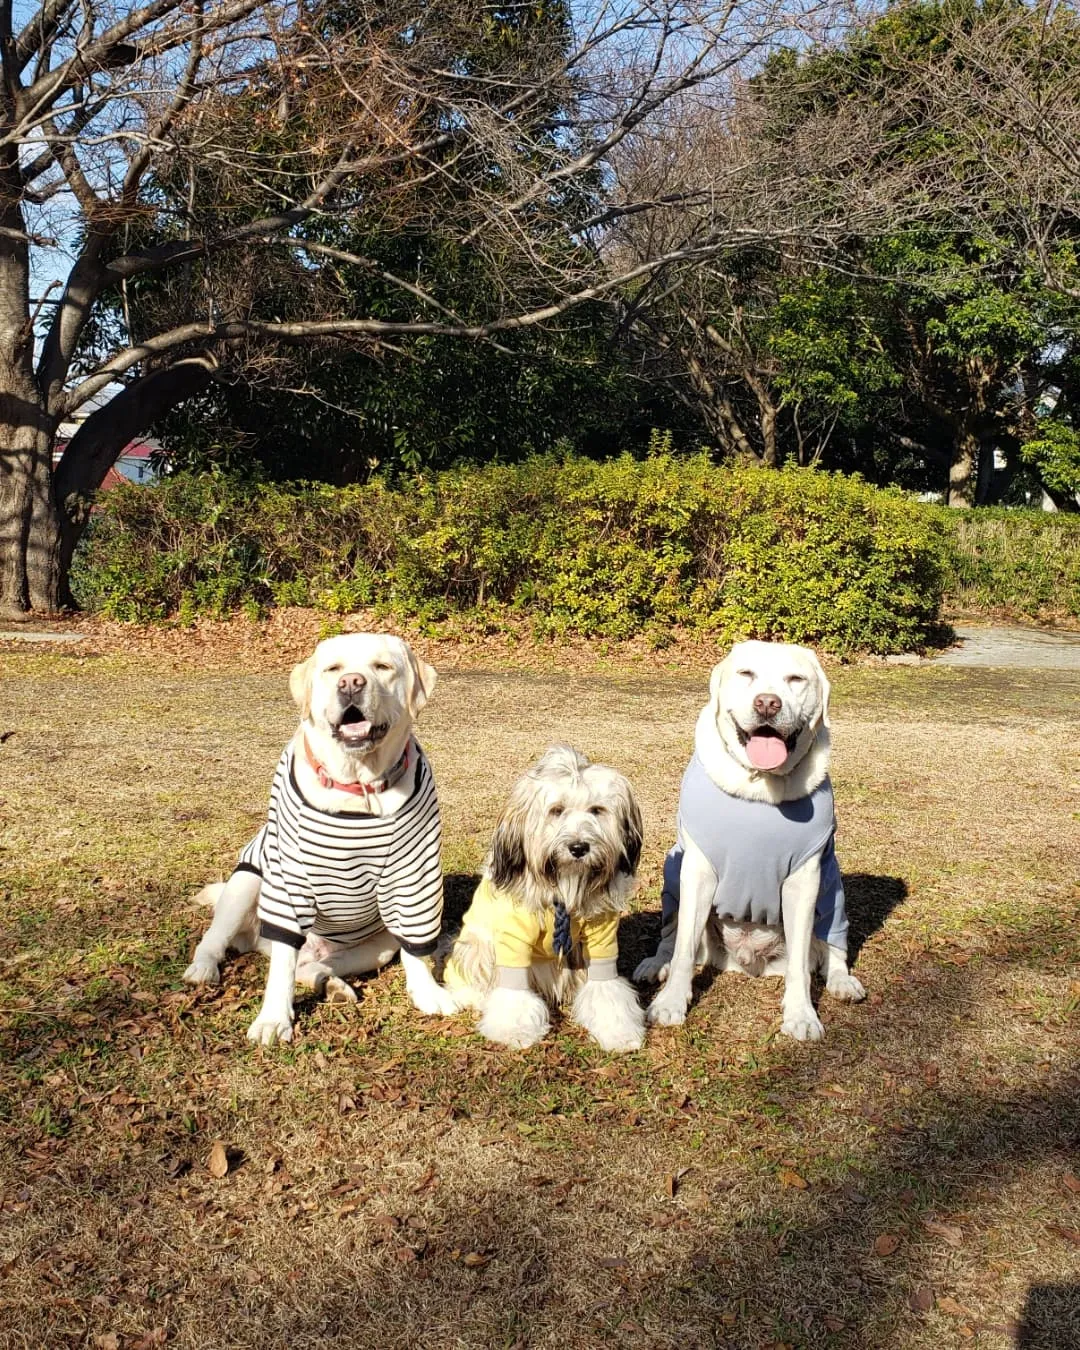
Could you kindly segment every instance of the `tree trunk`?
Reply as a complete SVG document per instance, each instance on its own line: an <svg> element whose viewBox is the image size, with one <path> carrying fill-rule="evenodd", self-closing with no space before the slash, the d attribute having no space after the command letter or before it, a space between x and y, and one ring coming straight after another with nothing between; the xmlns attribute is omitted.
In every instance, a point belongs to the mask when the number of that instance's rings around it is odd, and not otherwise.
<svg viewBox="0 0 1080 1350"><path fill-rule="evenodd" d="M65 604L74 604L67 585L74 551L88 523L94 494L125 447L137 436L146 432L167 411L206 388L218 363L210 354L186 359L162 370L155 371L122 390L84 422L67 446L56 472L54 495L58 504L60 589Z"/></svg>
<svg viewBox="0 0 1080 1350"><path fill-rule="evenodd" d="M947 505L954 508L970 508L975 505L980 447L980 439L969 426L963 425L958 431L954 441L954 450L949 469Z"/></svg>

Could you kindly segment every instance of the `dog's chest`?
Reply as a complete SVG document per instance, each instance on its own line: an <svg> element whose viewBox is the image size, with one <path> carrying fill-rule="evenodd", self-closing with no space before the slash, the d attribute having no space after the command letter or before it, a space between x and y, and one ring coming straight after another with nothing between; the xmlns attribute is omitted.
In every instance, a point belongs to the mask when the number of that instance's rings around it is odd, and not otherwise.
<svg viewBox="0 0 1080 1350"><path fill-rule="evenodd" d="M822 852L832 837L835 821L831 786L827 779L807 797L780 804L751 801L730 795L718 787L708 775L700 759L695 755L684 776L679 808L680 842L690 841L704 854L717 877L717 900L727 917L740 918L752 909L761 922L780 922L780 891L786 879L816 853Z"/></svg>

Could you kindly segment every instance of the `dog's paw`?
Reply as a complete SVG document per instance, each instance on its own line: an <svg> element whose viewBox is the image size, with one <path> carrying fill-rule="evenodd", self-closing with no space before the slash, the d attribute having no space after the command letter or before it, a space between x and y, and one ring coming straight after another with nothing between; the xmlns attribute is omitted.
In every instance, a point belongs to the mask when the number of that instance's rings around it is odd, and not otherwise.
<svg viewBox="0 0 1080 1350"><path fill-rule="evenodd" d="M826 984L826 990L833 998L843 1001L859 1002L865 999L866 992L860 981L853 975L849 973L832 977Z"/></svg>
<svg viewBox="0 0 1080 1350"><path fill-rule="evenodd" d="M290 1042L294 1033L291 1021L283 1021L273 1016L265 1017L261 1015L252 1023L247 1032L247 1038L254 1043L267 1046L271 1046L277 1042Z"/></svg>
<svg viewBox="0 0 1080 1350"><path fill-rule="evenodd" d="M460 1010L460 1006L454 995L445 988L432 981L430 985L416 989L407 989L412 1004L421 1014L429 1016L452 1016Z"/></svg>
<svg viewBox="0 0 1080 1350"><path fill-rule="evenodd" d="M606 1051L624 1053L640 1049L644 1041L645 1019L635 991L627 981L620 978L611 980L587 981L578 992L573 1005L573 1019L588 1030L593 1039Z"/></svg>
<svg viewBox="0 0 1080 1350"><path fill-rule="evenodd" d="M641 982L664 983L667 979L670 969L670 959L658 953L653 956L642 960L635 969L632 977L635 982Z"/></svg>
<svg viewBox="0 0 1080 1350"><path fill-rule="evenodd" d="M334 1004L358 1003L358 996L354 989L340 977L331 976L325 981L324 996L326 1002Z"/></svg>
<svg viewBox="0 0 1080 1350"><path fill-rule="evenodd" d="M496 988L488 997L476 1028L483 1037L513 1049L527 1049L542 1039L549 1029L550 1021L547 1008L543 1001L534 992Z"/></svg>
<svg viewBox="0 0 1080 1350"><path fill-rule="evenodd" d="M667 984L648 1007L646 1014L649 1024L664 1026L675 1026L684 1024L689 1003L689 996Z"/></svg>
<svg viewBox="0 0 1080 1350"><path fill-rule="evenodd" d="M196 952L191 963L183 973L182 978L184 982L193 985L216 985L220 983L220 967L219 962L210 958L202 957Z"/></svg>
<svg viewBox="0 0 1080 1350"><path fill-rule="evenodd" d="M610 1029L601 1034L593 1033L594 1038L603 1050L614 1053L628 1053L641 1049L645 1039L643 1027L635 1028L626 1027L619 1029Z"/></svg>
<svg viewBox="0 0 1080 1350"><path fill-rule="evenodd" d="M825 1030L823 1025L811 1008L785 1017L781 1027L782 1034L799 1041L820 1041L825 1037Z"/></svg>

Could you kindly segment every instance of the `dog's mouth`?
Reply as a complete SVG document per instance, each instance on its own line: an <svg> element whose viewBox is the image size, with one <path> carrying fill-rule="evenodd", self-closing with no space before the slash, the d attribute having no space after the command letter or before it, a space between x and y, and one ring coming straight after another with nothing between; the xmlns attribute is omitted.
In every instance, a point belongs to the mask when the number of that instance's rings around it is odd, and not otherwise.
<svg viewBox="0 0 1080 1350"><path fill-rule="evenodd" d="M376 724L365 718L361 710L353 704L342 711L341 719L333 728L334 735L348 749L365 749L376 744L385 736L388 729L387 724Z"/></svg>
<svg viewBox="0 0 1080 1350"><path fill-rule="evenodd" d="M794 749L802 730L798 728L786 737L774 728L764 724L747 732L732 716L732 719L739 741L752 765L761 772L771 772L780 769Z"/></svg>

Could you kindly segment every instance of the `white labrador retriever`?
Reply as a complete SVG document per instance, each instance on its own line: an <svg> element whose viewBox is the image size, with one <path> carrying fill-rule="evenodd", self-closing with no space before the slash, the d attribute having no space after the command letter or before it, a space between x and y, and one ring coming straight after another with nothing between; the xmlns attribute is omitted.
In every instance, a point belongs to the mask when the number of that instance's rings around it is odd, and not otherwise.
<svg viewBox="0 0 1080 1350"><path fill-rule="evenodd" d="M339 1001L357 997L344 978L380 968L400 949L409 997L420 1012L435 1015L456 1012L456 999L437 984L426 960L434 951L441 926L443 893L438 802L429 764L413 734L414 720L433 690L437 674L398 637L354 633L327 639L291 673L290 690L302 716L297 732L282 754L273 782L267 822L245 849L228 883L206 888L199 899L216 905L213 920L183 977L189 984L216 983L227 950L260 950L271 958L263 1005L247 1036L262 1045L292 1038L294 986L298 980Z"/></svg>
<svg viewBox="0 0 1080 1350"><path fill-rule="evenodd" d="M748 641L739 645L711 672L709 701L697 720L694 754L683 780L680 798L678 841L665 862L663 937L655 955L638 964L634 979L667 981L646 1012L651 1024L674 1025L685 1021L696 964L748 973L785 975L782 1033L799 1040L820 1040L825 1032L810 999L811 971L821 969L830 995L853 1002L866 997L861 983L847 970L847 923L841 879L833 845L835 814L829 777L829 684L815 654L800 646Z"/></svg>

